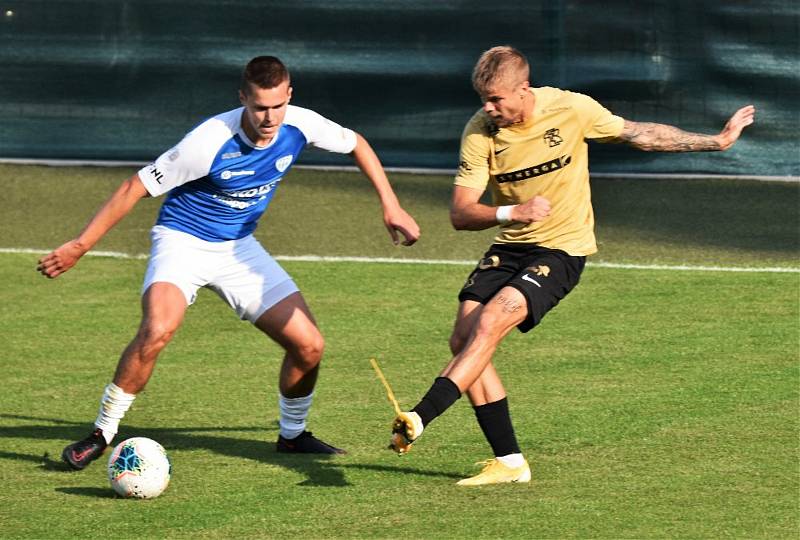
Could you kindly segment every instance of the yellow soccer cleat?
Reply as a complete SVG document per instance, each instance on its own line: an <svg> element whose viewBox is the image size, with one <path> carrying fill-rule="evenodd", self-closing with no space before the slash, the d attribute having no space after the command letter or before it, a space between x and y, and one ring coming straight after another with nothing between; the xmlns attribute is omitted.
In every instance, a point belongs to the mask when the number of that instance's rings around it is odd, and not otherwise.
<svg viewBox="0 0 800 540"><path fill-rule="evenodd" d="M456 485L465 486L472 486L505 483L528 483L531 479L531 474L529 465L526 460L520 467L513 468L506 465L496 459L491 459L478 463L478 465L485 465L481 472L474 476L458 481Z"/></svg>
<svg viewBox="0 0 800 540"><path fill-rule="evenodd" d="M413 443L422 433L424 428L420 417L417 413L413 412L400 412L394 420L392 427L392 435L389 447L392 450L401 455L406 453L410 450Z"/></svg>

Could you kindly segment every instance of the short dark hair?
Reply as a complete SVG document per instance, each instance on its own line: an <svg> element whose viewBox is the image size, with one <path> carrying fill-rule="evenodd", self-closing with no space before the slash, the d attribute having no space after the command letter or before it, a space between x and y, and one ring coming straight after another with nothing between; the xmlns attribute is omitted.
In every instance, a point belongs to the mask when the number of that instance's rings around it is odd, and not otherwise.
<svg viewBox="0 0 800 540"><path fill-rule="evenodd" d="M267 89L276 87L285 81L290 81L290 76L287 68L277 57L271 56L258 56L249 61L242 73L241 88L243 93L248 93L250 84Z"/></svg>

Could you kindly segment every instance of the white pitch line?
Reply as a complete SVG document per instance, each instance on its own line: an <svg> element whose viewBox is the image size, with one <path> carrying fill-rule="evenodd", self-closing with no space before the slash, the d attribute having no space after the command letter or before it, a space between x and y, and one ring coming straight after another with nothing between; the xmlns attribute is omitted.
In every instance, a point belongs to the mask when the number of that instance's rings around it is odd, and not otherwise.
<svg viewBox="0 0 800 540"><path fill-rule="evenodd" d="M129 254L121 252L105 251L91 251L86 254L87 256L104 257L120 259L147 259L149 255L145 254ZM15 254L46 254L53 250L30 248L0 248L0 253Z"/></svg>
<svg viewBox="0 0 800 540"><path fill-rule="evenodd" d="M668 180L740 180L778 182L800 183L800 175L779 175L775 176L765 175L720 174L666 173L632 173L618 172L598 173L592 172L592 178L630 179L639 180L657 179ZM64 159L24 158L0 158L0 163L27 165L62 166L131 167L141 167L147 165L150 161L144 161ZM457 171L451 168L397 167L386 166L384 170L390 173L399 173L441 175L453 176ZM295 165L293 168L311 170L330 171L359 172L359 167L352 165Z"/></svg>
<svg viewBox="0 0 800 540"><path fill-rule="evenodd" d="M606 268L630 270L653 270L697 272L799 273L800 268L794 267L736 267L688 265L636 264L604 262L587 262L588 267ZM406 259L382 257L330 256L304 255L300 256L278 255L274 259L284 261L309 262L348 262L371 263L405 264L444 265L471 266L476 264L476 260L426 259ZM92 251L86 254L90 256L122 259L141 260L149 258L147 254L129 254L121 252L107 251ZM51 250L27 248L0 248L0 253L17 254L46 254Z"/></svg>

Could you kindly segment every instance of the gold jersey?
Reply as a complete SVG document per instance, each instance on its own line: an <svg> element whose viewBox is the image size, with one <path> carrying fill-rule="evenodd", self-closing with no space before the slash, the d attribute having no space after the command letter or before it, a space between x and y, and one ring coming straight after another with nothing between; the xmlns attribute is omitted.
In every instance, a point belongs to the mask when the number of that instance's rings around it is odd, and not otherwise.
<svg viewBox="0 0 800 540"><path fill-rule="evenodd" d="M602 139L620 136L624 126L624 119L614 115L593 99L585 95L550 87L529 88L535 98L533 117L526 122L498 129L483 110L479 110L467 123L461 139L460 164L455 180L456 185L484 191L489 185L495 206L520 204L538 195L550 200L551 214L541 222L527 224L512 222L502 226L495 240L499 243L530 243L564 251L571 255L589 255L597 251L589 182L587 139Z"/></svg>

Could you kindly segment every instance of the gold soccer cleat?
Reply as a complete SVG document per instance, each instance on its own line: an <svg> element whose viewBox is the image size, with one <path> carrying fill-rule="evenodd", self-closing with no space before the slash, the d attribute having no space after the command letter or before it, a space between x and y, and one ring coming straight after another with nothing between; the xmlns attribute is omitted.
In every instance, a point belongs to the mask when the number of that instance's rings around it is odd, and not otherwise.
<svg viewBox="0 0 800 540"><path fill-rule="evenodd" d="M481 472L474 476L458 481L456 485L465 486L471 486L504 483L526 483L530 481L531 475L529 464L525 461L522 466L514 468L507 466L495 458L490 460L479 462L478 465L485 465Z"/></svg>
<svg viewBox="0 0 800 540"><path fill-rule="evenodd" d="M400 455L407 453L410 450L413 443L422 433L424 428L420 417L417 413L413 412L400 412L395 419L393 423L391 440L389 448Z"/></svg>

